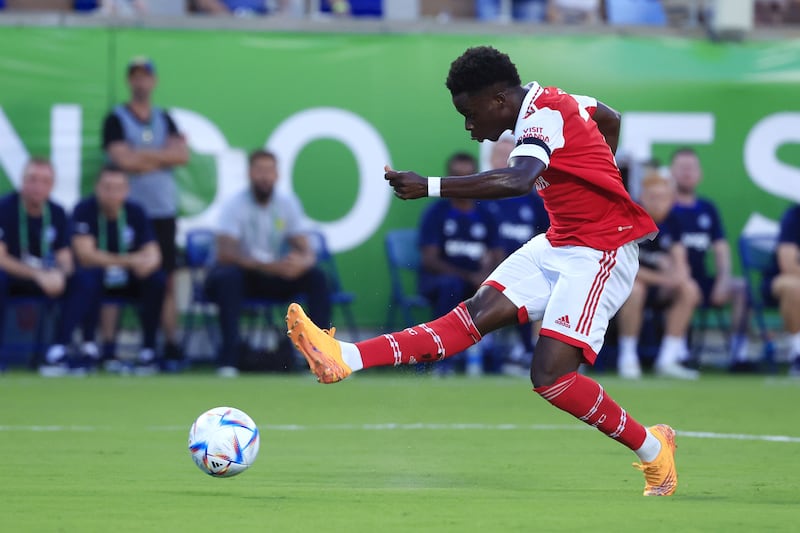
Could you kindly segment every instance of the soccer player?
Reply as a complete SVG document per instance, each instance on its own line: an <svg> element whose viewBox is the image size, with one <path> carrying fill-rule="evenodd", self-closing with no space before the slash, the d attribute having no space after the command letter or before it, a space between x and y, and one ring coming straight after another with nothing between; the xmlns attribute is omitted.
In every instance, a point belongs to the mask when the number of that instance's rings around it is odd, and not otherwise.
<svg viewBox="0 0 800 533"><path fill-rule="evenodd" d="M424 177L412 172L386 169L385 176L396 196L404 200L433 196L488 199L524 195L536 187L550 216L551 226L547 233L536 236L504 261L481 286L476 294L442 317L414 327L354 344L336 341L330 331L321 330L308 319L299 305L290 304L286 318L288 333L322 383L334 383L363 368L437 360L453 355L478 342L485 334L508 324L539 319L543 323L530 375L535 391L553 405L594 427L634 451L642 462L633 464L645 473L645 495L672 495L677 487L674 430L663 423L646 429L615 402L596 381L577 372L582 362L593 363L602 345L608 321L628 297L638 269L638 240L653 237L658 229L652 219L626 192L614 156L619 137L620 114L591 97L572 95L554 87L543 87L535 82L522 86L516 67L507 56L492 47L469 48L451 64L446 83L457 111L465 117L464 126L475 140L497 140L506 129L513 130L517 145L508 161L510 166L461 177Z"/></svg>
<svg viewBox="0 0 800 533"><path fill-rule="evenodd" d="M672 212L679 222L682 242L686 249L692 278L697 282L701 290L703 307L720 307L730 303L732 307L732 318L733 332L731 346L731 359L729 369L735 372L754 370L754 365L747 358L747 299L744 279L732 276L730 247L726 239L718 210L712 201L697 195L697 187L703 176L699 158L693 148L685 147L677 150L672 154L670 170L676 186L676 201ZM708 271L706 259L708 251L712 252L714 267L713 275Z"/></svg>

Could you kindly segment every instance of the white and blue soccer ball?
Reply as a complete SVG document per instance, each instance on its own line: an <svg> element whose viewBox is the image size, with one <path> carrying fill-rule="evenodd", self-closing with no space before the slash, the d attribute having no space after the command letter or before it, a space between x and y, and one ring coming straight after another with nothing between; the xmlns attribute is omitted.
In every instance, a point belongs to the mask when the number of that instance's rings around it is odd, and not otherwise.
<svg viewBox="0 0 800 533"><path fill-rule="evenodd" d="M189 450L196 465L204 472L215 477L231 477L239 474L251 466L258 455L260 440L258 427L248 415L239 409L228 407L216 407L201 414L191 427L189 435Z"/></svg>

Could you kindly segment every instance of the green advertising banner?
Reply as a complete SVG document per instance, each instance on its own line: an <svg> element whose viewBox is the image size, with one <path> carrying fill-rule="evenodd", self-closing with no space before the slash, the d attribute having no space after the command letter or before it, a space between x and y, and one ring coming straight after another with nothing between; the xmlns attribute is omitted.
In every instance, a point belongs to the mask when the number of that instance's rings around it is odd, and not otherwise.
<svg viewBox="0 0 800 533"><path fill-rule="evenodd" d="M182 208L181 229L214 225L220 201L246 185L246 152L265 145L279 154L282 184L298 193L310 217L321 224L337 257L345 288L357 294L356 313L362 325L377 327L383 322L390 292L382 239L388 229L415 226L426 201L406 202L394 199L383 180L383 164L431 175L442 175L445 159L456 150L480 151L464 130L462 117L453 109L444 82L450 62L469 46L489 43L510 54L524 79L557 86L572 93L592 95L624 113L620 155L640 160L656 157L665 162L675 147L690 144L699 151L705 175L700 192L718 202L731 241L754 219L768 225L793 201L800 201L800 111L795 89L800 77L800 41L721 44L676 38L604 36L568 37L551 36L298 34L197 30L18 28L0 28L0 192L15 187L28 154L47 154L54 160L57 172L56 198L70 208L89 189L101 160L100 135L102 116L114 105L127 99L124 71L130 57L146 54L155 60L159 81L155 102L170 109L193 150L190 164L179 172Z"/></svg>

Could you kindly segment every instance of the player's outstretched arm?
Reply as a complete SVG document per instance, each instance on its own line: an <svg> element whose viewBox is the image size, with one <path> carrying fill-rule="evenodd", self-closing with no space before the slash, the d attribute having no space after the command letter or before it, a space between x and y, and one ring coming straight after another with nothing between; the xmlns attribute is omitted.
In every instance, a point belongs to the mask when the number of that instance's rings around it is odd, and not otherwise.
<svg viewBox="0 0 800 533"><path fill-rule="evenodd" d="M438 196L452 198L489 199L506 198L525 195L533 189L535 180L546 168L545 163L534 157L519 156L512 159L508 168L490 170L473 175L443 178L433 177L424 177L410 171L396 171L387 166L385 170L385 178L393 188L397 197L403 199L415 199L430 196Z"/></svg>
<svg viewBox="0 0 800 533"><path fill-rule="evenodd" d="M616 154L619 140L621 118L621 114L612 108L598 101L596 109L592 117L597 124L601 133L610 147L613 154Z"/></svg>

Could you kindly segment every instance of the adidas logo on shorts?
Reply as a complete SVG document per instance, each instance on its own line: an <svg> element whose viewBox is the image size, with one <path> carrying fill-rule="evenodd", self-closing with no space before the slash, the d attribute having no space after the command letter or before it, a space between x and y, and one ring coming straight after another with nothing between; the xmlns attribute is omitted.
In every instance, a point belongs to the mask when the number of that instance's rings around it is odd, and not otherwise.
<svg viewBox="0 0 800 533"><path fill-rule="evenodd" d="M555 321L556 324L563 327L567 328L571 328L568 315L564 315L556 320Z"/></svg>

